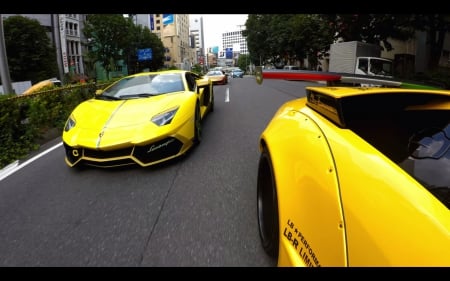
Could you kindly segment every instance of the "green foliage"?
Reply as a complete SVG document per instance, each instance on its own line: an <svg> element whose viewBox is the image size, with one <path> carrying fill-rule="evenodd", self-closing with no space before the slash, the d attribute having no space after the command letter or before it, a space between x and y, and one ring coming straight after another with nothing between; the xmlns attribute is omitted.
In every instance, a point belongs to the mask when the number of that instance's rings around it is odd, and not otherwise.
<svg viewBox="0 0 450 281"><path fill-rule="evenodd" d="M98 61L105 70L108 78L110 72L115 69L115 65L117 61L125 59L124 51L130 43L130 27L132 23L128 20L124 18L122 14L90 14L87 15L83 33L90 43L89 44L89 52L88 56L92 61L90 62L94 63Z"/></svg>
<svg viewBox="0 0 450 281"><path fill-rule="evenodd" d="M246 29L243 34L246 38L249 51L251 55L250 60L256 65L272 63L279 67L294 60L300 62L308 58L310 68L315 68L317 62L329 49L330 44L337 39L345 41L360 41L380 45L388 51L392 50L391 38L404 41L413 38L418 30L426 32L427 56L429 60L428 71L436 71L441 57L446 35L450 29L450 15L442 14L281 14L250 14L246 22Z"/></svg>
<svg viewBox="0 0 450 281"><path fill-rule="evenodd" d="M199 64L195 64L192 68L192 71L195 73L202 75L203 73L203 66Z"/></svg>
<svg viewBox="0 0 450 281"><path fill-rule="evenodd" d="M0 140L2 144L0 147L0 167L2 168L13 161L26 155L31 150L36 148L32 141L36 135L36 131L28 124L25 116L26 104L25 104L17 99L7 99L0 102Z"/></svg>
<svg viewBox="0 0 450 281"><path fill-rule="evenodd" d="M333 14L320 15L325 20L327 20L332 28L336 38L341 38L345 41L361 41L369 43L379 44L389 51L393 49L389 39L406 40L412 38L416 35L416 31L421 31L426 32L427 56L429 59L428 71L437 71L442 52L446 35L450 29L450 15L446 14Z"/></svg>
<svg viewBox="0 0 450 281"><path fill-rule="evenodd" d="M72 85L67 87L51 88L29 96L11 96L5 97L1 94L0 105L0 140L2 144L0 147L0 169L14 161L24 157L32 151L37 149L42 141L45 133L52 129L56 129L61 134L65 124L69 115L77 105L83 101L93 97L97 87L106 87L110 83L99 85L90 82L89 84L84 84Z"/></svg>
<svg viewBox="0 0 450 281"><path fill-rule="evenodd" d="M149 69L151 71L155 71L162 68L164 64L164 47L162 42L157 35L151 32L148 27L144 27L141 25L134 25L132 22L129 26L130 40L128 46L124 50L124 54L126 58L129 71L130 74L141 72L145 69ZM149 47L152 51L152 59L147 61L138 61L138 57L137 54L139 49L144 49Z"/></svg>
<svg viewBox="0 0 450 281"><path fill-rule="evenodd" d="M11 81L25 81L30 80L33 84L51 77L57 77L58 71L56 57L56 52L47 33L46 28L40 25L39 21L21 16L11 16L3 20L4 26L5 46L6 48Z"/></svg>
<svg viewBox="0 0 450 281"><path fill-rule="evenodd" d="M251 62L257 65L271 63L280 68L284 65L292 63L292 61L301 61L306 58L309 59L312 65L317 64L318 54L333 42L333 36L329 25L321 19L319 15L311 14L250 14L246 23L246 29L243 35L246 37L249 51L251 55L250 58Z"/></svg>
<svg viewBox="0 0 450 281"><path fill-rule="evenodd" d="M246 72L250 63L250 56L247 54L240 54L238 60L237 66L242 70L245 72Z"/></svg>
<svg viewBox="0 0 450 281"><path fill-rule="evenodd" d="M334 39L341 39L344 41L360 41L383 46L388 51L392 50L392 45L390 44L389 39L393 39L406 40L413 37L415 29L412 24L411 19L411 15L405 14L396 15L394 14L324 14L320 17L329 23L334 35Z"/></svg>

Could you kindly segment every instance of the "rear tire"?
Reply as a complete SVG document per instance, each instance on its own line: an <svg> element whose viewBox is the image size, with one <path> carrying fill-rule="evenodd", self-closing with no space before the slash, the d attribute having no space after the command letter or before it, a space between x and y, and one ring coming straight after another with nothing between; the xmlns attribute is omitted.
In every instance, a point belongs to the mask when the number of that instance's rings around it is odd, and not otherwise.
<svg viewBox="0 0 450 281"><path fill-rule="evenodd" d="M210 112L214 112L214 88L215 87L211 86L211 101L210 108Z"/></svg>
<svg viewBox="0 0 450 281"><path fill-rule="evenodd" d="M195 114L194 127L194 144L197 145L201 143L202 137L202 122L201 117L200 108L199 104L196 104Z"/></svg>
<svg viewBox="0 0 450 281"><path fill-rule="evenodd" d="M268 150L265 148L260 156L258 169L257 184L257 209L259 232L262 245L263 248L268 255L273 258L278 258L279 246L279 232L278 203L276 186L272 163Z"/></svg>

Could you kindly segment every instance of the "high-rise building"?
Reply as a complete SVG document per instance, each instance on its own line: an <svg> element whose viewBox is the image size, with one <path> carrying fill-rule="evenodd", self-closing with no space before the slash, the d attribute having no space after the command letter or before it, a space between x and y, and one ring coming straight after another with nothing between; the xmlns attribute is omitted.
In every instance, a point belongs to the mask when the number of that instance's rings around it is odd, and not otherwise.
<svg viewBox="0 0 450 281"><path fill-rule="evenodd" d="M199 63L197 64L204 65L206 64L204 37L203 20L203 18L201 17L190 17L190 31L191 45L195 50L195 58L194 64Z"/></svg>
<svg viewBox="0 0 450 281"><path fill-rule="evenodd" d="M227 50L225 49L233 48L233 52L235 52L241 54L248 54L247 42L245 37L242 34L243 30L245 30L245 25L239 25L239 30L228 32L222 33L222 50Z"/></svg>

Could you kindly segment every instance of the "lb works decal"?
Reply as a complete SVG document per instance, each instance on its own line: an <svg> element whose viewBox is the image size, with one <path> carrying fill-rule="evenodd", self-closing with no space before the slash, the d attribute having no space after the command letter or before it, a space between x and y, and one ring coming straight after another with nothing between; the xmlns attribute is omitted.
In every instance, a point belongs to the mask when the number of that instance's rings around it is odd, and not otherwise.
<svg viewBox="0 0 450 281"><path fill-rule="evenodd" d="M319 267L321 266L319 261L311 246L301 232L289 218L287 224L284 230L283 234L285 238L289 241L296 250L301 258L304 262L306 266L311 267Z"/></svg>

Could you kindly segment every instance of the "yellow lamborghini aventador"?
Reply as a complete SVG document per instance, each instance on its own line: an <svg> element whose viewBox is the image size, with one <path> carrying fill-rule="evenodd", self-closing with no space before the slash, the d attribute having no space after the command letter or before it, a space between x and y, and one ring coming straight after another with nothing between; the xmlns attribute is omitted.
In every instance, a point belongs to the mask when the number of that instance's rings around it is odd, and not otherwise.
<svg viewBox="0 0 450 281"><path fill-rule="evenodd" d="M342 266L358 267L365 266L450 266L450 91L419 89L343 87L323 87L306 87L306 97L293 100L281 106L260 136L260 157L257 177L257 211L260 236L264 250L277 260L279 266L303 266L307 267Z"/></svg>
<svg viewBox="0 0 450 281"><path fill-rule="evenodd" d="M206 115L214 110L214 95L212 82L208 79L204 78L193 72L180 70L168 70L168 71L140 73L123 78L103 90L99 90L94 98L79 104L74 110L66 122L62 137L66 153L65 160L70 167L80 164L85 164L106 167L134 164L149 166L183 155L192 147L201 141L202 133L202 122Z"/></svg>

